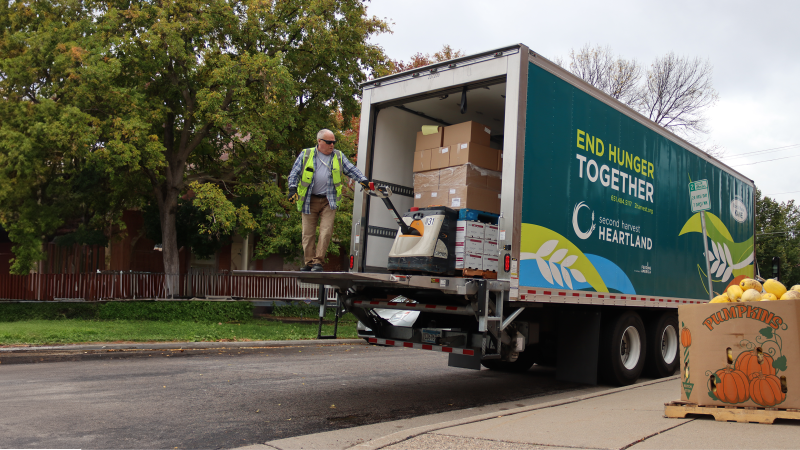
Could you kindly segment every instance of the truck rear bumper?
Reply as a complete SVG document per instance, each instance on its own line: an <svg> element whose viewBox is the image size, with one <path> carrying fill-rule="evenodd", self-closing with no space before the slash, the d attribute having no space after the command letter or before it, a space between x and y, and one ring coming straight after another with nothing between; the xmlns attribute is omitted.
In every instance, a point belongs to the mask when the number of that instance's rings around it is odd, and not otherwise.
<svg viewBox="0 0 800 450"><path fill-rule="evenodd" d="M388 339L376 338L372 337L367 339L369 343L374 344L419 349L437 351L446 353L459 354L469 356L475 356L476 354L480 354L480 350L461 348L435 345L431 344L417 343L406 341Z"/></svg>

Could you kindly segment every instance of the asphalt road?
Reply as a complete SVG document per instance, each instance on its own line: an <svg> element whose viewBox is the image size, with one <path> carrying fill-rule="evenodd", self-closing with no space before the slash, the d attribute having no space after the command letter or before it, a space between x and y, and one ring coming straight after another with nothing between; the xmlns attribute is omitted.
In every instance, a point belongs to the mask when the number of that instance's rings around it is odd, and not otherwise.
<svg viewBox="0 0 800 450"><path fill-rule="evenodd" d="M526 374L508 374L484 370L477 371L447 367L447 354L410 349L377 347L357 344L229 350L139 352L122 358L113 352L78 361L0 365L0 448L231 448L278 439L508 401L573 389L579 386L555 381L553 370L534 368Z"/></svg>

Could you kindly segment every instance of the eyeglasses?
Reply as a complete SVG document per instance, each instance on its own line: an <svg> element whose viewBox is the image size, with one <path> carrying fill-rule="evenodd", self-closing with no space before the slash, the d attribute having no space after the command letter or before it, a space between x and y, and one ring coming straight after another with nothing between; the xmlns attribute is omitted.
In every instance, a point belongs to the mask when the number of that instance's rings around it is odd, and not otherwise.
<svg viewBox="0 0 800 450"><path fill-rule="evenodd" d="M336 142L336 140L331 140L319 139L319 140L324 142L329 145L334 145Z"/></svg>

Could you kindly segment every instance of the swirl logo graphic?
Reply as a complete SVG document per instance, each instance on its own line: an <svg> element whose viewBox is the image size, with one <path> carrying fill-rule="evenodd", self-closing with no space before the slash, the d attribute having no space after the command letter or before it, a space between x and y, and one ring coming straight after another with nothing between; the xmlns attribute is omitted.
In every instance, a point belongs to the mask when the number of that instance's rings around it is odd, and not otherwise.
<svg viewBox="0 0 800 450"><path fill-rule="evenodd" d="M574 208L573 212L572 221L573 228L576 234L579 238L583 240L588 239L591 235L595 228L594 219L594 214L592 211L592 223L590 228L588 231L584 232L581 230L578 224L578 219L579 211L583 208L589 209L588 205L583 202L579 202Z"/></svg>

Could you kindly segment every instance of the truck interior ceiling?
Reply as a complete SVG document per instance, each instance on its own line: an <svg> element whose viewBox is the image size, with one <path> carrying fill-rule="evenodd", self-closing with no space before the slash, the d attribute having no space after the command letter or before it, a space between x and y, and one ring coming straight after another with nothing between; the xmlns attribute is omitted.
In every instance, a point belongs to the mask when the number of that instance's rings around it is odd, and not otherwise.
<svg viewBox="0 0 800 450"><path fill-rule="evenodd" d="M414 205L413 186L414 180L413 165L417 134L423 125L449 126L469 121L478 122L491 130L491 147L502 150L506 102L506 85L505 78L467 85L461 86L427 96L377 105L379 109L375 126L371 173L366 175L379 184L387 182L394 192L390 199L401 216ZM387 258L396 234L397 226L381 200L369 197L367 201L367 224L371 230L365 243L366 272L386 272ZM462 99L466 99L466 104L462 104Z"/></svg>

